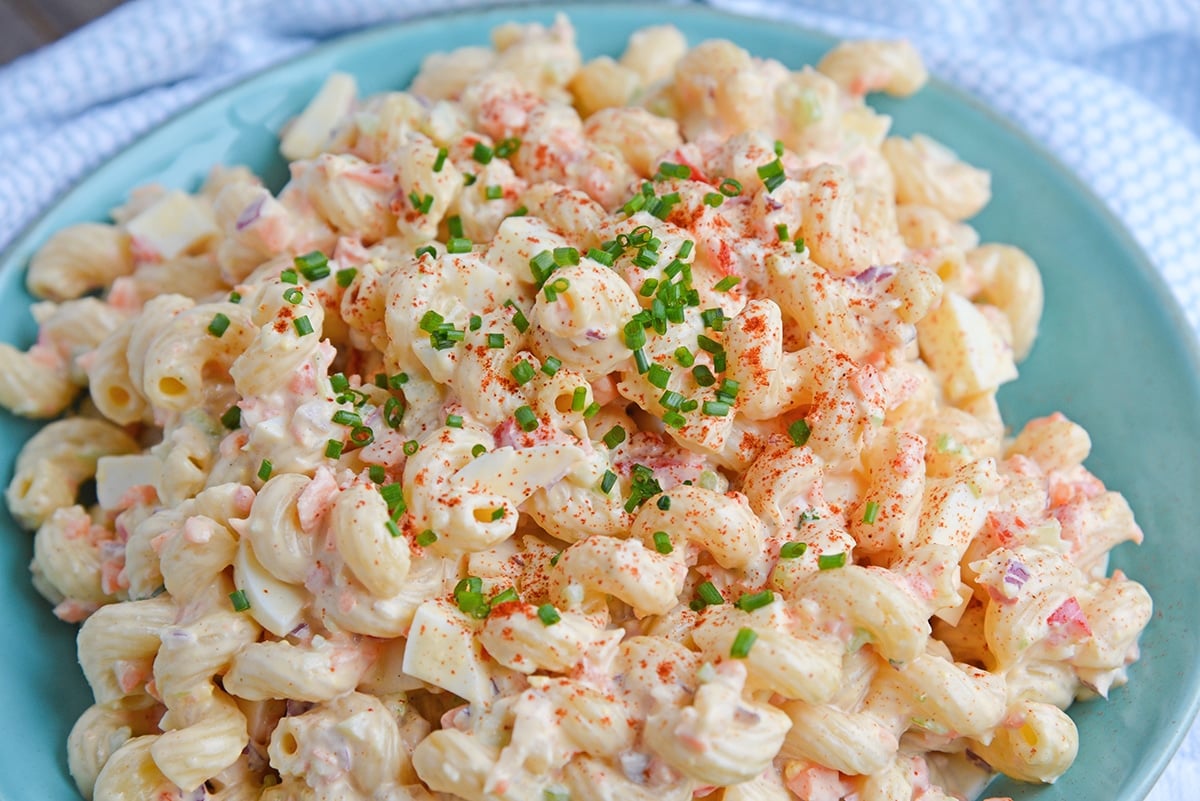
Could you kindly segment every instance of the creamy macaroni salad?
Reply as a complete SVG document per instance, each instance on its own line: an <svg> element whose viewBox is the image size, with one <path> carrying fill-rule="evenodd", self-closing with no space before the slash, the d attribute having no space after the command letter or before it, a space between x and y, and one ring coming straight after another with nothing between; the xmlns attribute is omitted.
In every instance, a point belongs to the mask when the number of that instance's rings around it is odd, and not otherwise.
<svg viewBox="0 0 1200 801"><path fill-rule="evenodd" d="M359 98L353 78L335 74L281 136L292 179L276 196L243 168L216 169L197 193L142 186L103 224L74 225L53 235L28 268L41 335L29 351L0 347L0 402L20 415L55 418L21 452L6 502L35 538L33 582L63 620L81 623L78 658L96 699L69 734L69 769L87 799L654 801L900 801L972 797L995 771L1029 782L1054 782L1073 762L1078 734L1064 707L1122 684L1152 607L1145 589L1106 565L1110 548L1142 536L1124 499L1083 468L1089 435L1058 413L1006 433L994 396L1033 344L1043 301L1037 266L1015 246L983 243L966 221L989 201L989 177L928 137L888 137L889 119L863 103L867 92L915 93L927 78L916 52L903 42L849 42L798 72L719 40L689 46L671 26L636 32L621 57L582 61L570 23L498 27L492 45L429 56L409 90Z"/></svg>

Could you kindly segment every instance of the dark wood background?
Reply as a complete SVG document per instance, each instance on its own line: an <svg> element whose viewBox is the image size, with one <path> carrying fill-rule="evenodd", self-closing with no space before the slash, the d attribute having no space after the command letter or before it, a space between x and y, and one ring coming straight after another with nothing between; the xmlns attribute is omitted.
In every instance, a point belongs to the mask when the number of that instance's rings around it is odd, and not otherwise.
<svg viewBox="0 0 1200 801"><path fill-rule="evenodd" d="M124 0L0 0L0 65L7 64L19 56L61 37L121 4Z"/></svg>

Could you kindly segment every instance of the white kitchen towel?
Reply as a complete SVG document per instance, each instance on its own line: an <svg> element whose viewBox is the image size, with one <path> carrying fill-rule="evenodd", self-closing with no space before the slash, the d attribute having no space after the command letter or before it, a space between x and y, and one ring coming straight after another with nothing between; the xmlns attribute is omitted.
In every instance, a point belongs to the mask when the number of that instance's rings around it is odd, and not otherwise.
<svg viewBox="0 0 1200 801"><path fill-rule="evenodd" d="M1171 286L1196 331L1200 331L1200 46L1200 3L1193 0L780 0L706 0L709 4L741 13L788 20L839 36L905 36L918 46L934 74L962 87L1020 125L1081 177L1128 227ZM500 4L493 0L133 0L69 37L0 69L0 250L59 194L106 157L181 108L242 77L350 29L415 16L426 11ZM1196 727L1148 800L1171 801L1195 797L1200 783L1200 729Z"/></svg>

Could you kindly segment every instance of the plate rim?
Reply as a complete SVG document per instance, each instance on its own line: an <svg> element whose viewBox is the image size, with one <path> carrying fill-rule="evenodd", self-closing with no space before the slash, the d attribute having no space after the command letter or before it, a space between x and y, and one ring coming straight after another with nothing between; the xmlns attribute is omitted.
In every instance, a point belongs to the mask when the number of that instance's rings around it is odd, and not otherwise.
<svg viewBox="0 0 1200 801"><path fill-rule="evenodd" d="M652 8L662 14L666 23L674 24L671 13L702 19L731 20L743 25L785 28L797 35L834 44L842 40L867 37L842 37L806 24L716 7L703 0L669 0L647 4L625 0L561 0L557 4L537 0L511 0L480 6L424 10L405 18L377 22L346 29L240 77L184 104L102 157L53 196L12 237L0 251L0 271L26 269L26 263L16 259L17 253L27 248L47 218L87 186L94 176L149 139L205 105L218 103L256 81L308 60L318 60L330 52L353 48L376 39L386 39L401 32L458 20L479 24L490 18L504 18L507 13L571 15L575 10L619 12L623 9L644 13ZM927 84L978 114L1035 153L1107 225L1150 292L1189 368L1188 382L1200 397L1200 335L1188 318L1181 299L1127 225L1107 202L1052 150L1015 121L948 79L931 74ZM1196 669L1189 689L1179 725L1166 740L1168 747L1155 754L1143 778L1141 799L1148 796L1194 727L1200 710L1200 668Z"/></svg>

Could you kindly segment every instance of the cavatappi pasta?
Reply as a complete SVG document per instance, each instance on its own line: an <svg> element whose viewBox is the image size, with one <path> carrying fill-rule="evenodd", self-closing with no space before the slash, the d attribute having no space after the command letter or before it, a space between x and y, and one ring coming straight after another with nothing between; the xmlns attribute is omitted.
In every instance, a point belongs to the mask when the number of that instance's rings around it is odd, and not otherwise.
<svg viewBox="0 0 1200 801"><path fill-rule="evenodd" d="M29 351L0 347L0 403L21 415L58 417L22 450L6 500L17 521L35 531L34 583L64 620L80 622L79 659L96 700L69 735L69 767L84 797L98 799L654 801L926 801L973 796L992 772L1049 783L1071 766L1078 734L1064 707L1123 683L1152 608L1146 590L1106 564L1111 547L1142 536L1125 501L1083 468L1089 435L1057 413L1007 435L994 396L1033 344L1043 303L1038 267L1013 245L983 243L967 221L989 201L989 176L928 137L888 137L889 119L863 103L867 92L915 93L927 78L917 54L905 43L850 41L798 72L719 40L689 45L669 26L636 32L622 56L583 63L569 22L497 28L492 46L430 56L409 90L359 98L353 78L335 74L281 136L292 179L275 195L244 169L217 168L197 193L143 186L104 224L75 225L52 236L28 268L41 335ZM77 500L94 478L96 503Z"/></svg>

